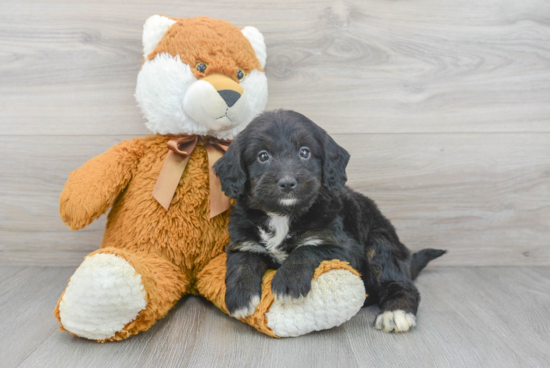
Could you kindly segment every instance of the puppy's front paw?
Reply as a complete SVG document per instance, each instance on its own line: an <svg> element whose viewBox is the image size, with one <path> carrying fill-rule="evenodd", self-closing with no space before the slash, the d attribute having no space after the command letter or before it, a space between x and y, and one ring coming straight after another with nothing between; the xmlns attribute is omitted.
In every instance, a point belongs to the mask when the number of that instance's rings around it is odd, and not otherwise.
<svg viewBox="0 0 550 368"><path fill-rule="evenodd" d="M307 296L311 289L311 284L314 270L308 270L305 266L298 265L286 266L284 263L277 271L273 278L271 286L273 295L276 299L284 301L294 299L296 299Z"/></svg>
<svg viewBox="0 0 550 368"><path fill-rule="evenodd" d="M416 326L416 317L414 314L400 310L396 310L394 311L385 311L381 313L377 316L374 324L375 328L379 330L383 330L387 332L407 332L411 328Z"/></svg>
<svg viewBox="0 0 550 368"><path fill-rule="evenodd" d="M226 306L230 315L231 316L238 319L244 318L253 314L260 301L260 294L236 288L233 289L227 288L226 293Z"/></svg>

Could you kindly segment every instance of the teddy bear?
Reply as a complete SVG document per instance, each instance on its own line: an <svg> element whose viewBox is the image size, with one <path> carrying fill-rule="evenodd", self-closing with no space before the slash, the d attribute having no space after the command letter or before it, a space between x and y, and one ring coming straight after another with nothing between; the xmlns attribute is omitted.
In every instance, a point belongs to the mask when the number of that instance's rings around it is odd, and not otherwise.
<svg viewBox="0 0 550 368"><path fill-rule="evenodd" d="M70 174L60 197L60 216L72 230L81 229L108 211L106 228L100 248L87 256L72 276L54 311L61 328L75 335L100 342L124 339L147 329L166 315L183 295L202 295L226 313L225 300L226 246L230 238L227 230L231 203L221 190L221 185L211 167L224 153L231 141L258 114L264 110L267 101L266 48L262 34L254 27L239 28L225 21L202 17L185 19L154 15L145 22L143 32L143 63L138 75L135 95L152 135L119 143ZM320 265L315 274L311 292L301 300L288 301L276 300L271 292L270 283L276 271L270 270L264 276L261 299L245 314L238 316L240 320L273 337L295 336L340 325L357 313L365 301L365 290L359 273L344 262L334 260Z"/></svg>

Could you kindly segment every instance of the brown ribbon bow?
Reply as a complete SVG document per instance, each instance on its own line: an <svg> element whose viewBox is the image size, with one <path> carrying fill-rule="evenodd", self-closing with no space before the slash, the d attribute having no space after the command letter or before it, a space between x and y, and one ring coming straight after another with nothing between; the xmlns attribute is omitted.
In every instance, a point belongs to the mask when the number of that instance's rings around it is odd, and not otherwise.
<svg viewBox="0 0 550 368"><path fill-rule="evenodd" d="M153 196L167 211L169 207L190 156L195 148L199 140L199 136L194 135L190 135L175 139L169 140L167 145L169 150L161 170L153 191ZM226 151L231 141L226 141L211 137L201 137L200 139L204 140L208 158L210 195L210 218L214 217L230 208L230 198L223 193L220 180L216 175L213 169L214 163L221 158Z"/></svg>

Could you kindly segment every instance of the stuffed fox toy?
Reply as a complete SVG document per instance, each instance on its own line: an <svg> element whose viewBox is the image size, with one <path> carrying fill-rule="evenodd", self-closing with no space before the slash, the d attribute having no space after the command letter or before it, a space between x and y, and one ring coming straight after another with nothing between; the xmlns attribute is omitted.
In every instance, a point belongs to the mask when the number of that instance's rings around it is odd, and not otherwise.
<svg viewBox="0 0 550 368"><path fill-rule="evenodd" d="M146 20L143 33L144 62L139 73L135 95L153 135L119 143L71 173L60 198L61 219L74 230L83 228L110 209L104 237L100 249L88 255L71 278L54 311L62 329L78 336L102 342L123 339L148 329L159 319L165 316L181 297L187 294L201 294L225 312L225 247L228 242L229 199L222 194L219 179L213 174L212 165L224 152L231 140L265 107L267 99L267 81L264 71L266 52L263 36L255 27L238 28L226 22L207 18L178 19L155 15ZM261 300L239 319L272 337L295 336L339 325L354 316L365 301L365 290L358 273L344 262L332 261L321 264L314 277L311 292L300 301L286 302L273 299L270 286L275 271L268 271L264 278Z"/></svg>

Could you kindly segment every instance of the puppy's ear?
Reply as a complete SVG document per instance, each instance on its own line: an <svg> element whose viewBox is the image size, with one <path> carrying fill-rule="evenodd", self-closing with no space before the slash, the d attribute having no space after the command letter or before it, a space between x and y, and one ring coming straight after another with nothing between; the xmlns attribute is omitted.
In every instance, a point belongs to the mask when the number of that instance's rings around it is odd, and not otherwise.
<svg viewBox="0 0 550 368"><path fill-rule="evenodd" d="M349 153L335 142L327 133L325 133L324 139L323 174L323 185L329 189L341 189L345 184L347 180L346 171L346 167L349 161L350 157Z"/></svg>
<svg viewBox="0 0 550 368"><path fill-rule="evenodd" d="M227 196L232 198L236 198L245 193L246 187L247 176L241 156L242 139L236 138L230 145L224 156L217 161L214 165L213 168L217 176L220 178L222 189Z"/></svg>

